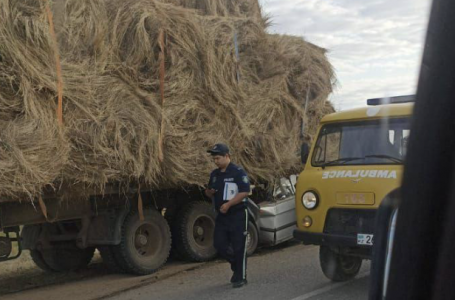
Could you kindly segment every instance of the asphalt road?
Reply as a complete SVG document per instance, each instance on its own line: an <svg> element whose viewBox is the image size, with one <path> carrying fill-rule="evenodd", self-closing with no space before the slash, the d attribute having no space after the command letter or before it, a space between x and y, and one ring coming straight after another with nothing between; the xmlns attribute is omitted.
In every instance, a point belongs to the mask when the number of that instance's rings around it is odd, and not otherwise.
<svg viewBox="0 0 455 300"><path fill-rule="evenodd" d="M180 299L193 300L215 299L219 300L228 299L254 299L267 300L271 299L290 300L341 300L346 299L353 300L368 299L369 262L365 262L358 277L351 281L343 283L333 283L324 277L320 269L318 259L318 248L294 244L288 244L277 249L261 251L248 260L248 285L238 289L233 289L229 282L231 272L227 263L213 262L205 265L192 271L184 272L170 278L161 280L149 285L122 293L108 299L123 300L147 300L152 299L175 300Z"/></svg>

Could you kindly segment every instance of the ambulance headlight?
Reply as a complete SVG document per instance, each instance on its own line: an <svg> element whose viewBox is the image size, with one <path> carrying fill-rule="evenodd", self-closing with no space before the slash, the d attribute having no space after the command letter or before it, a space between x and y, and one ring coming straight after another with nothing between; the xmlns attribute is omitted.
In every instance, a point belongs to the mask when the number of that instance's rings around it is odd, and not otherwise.
<svg viewBox="0 0 455 300"><path fill-rule="evenodd" d="M305 208L309 210L315 209L317 206L319 201L317 195L313 192L307 192L303 194L302 199L302 203Z"/></svg>

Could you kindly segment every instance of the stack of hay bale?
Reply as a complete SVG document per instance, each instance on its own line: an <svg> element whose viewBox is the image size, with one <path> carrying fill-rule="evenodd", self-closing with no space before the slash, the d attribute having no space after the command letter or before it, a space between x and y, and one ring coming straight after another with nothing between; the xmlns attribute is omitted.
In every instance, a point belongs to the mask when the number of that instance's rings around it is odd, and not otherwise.
<svg viewBox="0 0 455 300"><path fill-rule="evenodd" d="M269 181L300 169L299 148L303 140L310 140L321 116L334 110L327 99L332 90L334 74L324 50L297 37L270 34L266 32L267 20L261 16L258 0L56 0L52 2L29 0L6 0L0 2L0 201L33 199L45 189L71 193L85 187L103 189L108 183L142 184L153 189L175 188L206 183L208 173L213 167L205 150L214 143L225 142L233 149L234 160L245 168L253 181ZM62 97L63 124L57 118L59 93ZM309 100L306 114L305 102L308 96ZM302 119L306 125L302 135Z"/></svg>

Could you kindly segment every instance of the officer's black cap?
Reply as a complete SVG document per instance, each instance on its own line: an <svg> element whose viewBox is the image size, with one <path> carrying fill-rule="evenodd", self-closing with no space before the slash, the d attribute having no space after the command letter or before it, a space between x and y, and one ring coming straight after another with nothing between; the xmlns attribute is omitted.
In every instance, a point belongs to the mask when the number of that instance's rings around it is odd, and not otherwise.
<svg viewBox="0 0 455 300"><path fill-rule="evenodd" d="M227 145L220 143L215 145L212 148L206 152L210 153L212 156L219 155L225 155L230 153L230 151Z"/></svg>

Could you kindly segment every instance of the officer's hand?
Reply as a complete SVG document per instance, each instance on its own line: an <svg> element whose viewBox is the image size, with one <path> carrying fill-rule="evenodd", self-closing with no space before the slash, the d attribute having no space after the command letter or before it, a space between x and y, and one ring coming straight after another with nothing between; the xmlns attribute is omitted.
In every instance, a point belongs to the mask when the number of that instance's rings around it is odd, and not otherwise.
<svg viewBox="0 0 455 300"><path fill-rule="evenodd" d="M216 192L216 190L214 189L206 189L205 191L206 195L210 198L214 197L214 196Z"/></svg>
<svg viewBox="0 0 455 300"><path fill-rule="evenodd" d="M227 203L223 204L220 208L220 212L224 214L226 214L228 211L230 207L231 206Z"/></svg>

